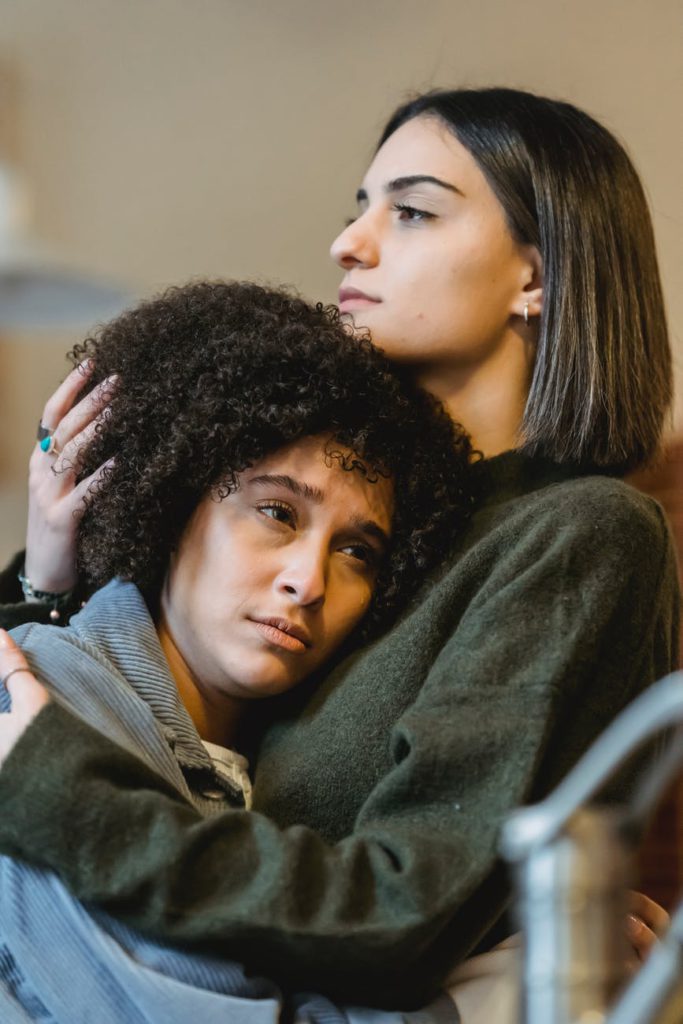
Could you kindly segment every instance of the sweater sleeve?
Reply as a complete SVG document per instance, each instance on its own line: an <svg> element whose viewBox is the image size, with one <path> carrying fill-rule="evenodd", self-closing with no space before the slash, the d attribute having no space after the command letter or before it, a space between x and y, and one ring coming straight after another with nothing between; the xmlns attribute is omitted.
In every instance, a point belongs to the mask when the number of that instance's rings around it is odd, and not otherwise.
<svg viewBox="0 0 683 1024"><path fill-rule="evenodd" d="M150 934L175 942L199 945L236 958L292 988L310 988L344 1000L389 1006L416 1004L426 999L454 960L465 955L501 910L504 888L495 854L499 827L509 809L548 790L622 706L672 665L677 616L675 565L662 515L649 513L609 540L594 522L568 514L550 529L529 530L503 559L498 556L424 681L417 700L402 714L391 735L392 766L364 801L351 834L334 844L300 824L281 828L263 813L235 811L204 820L147 767L53 703L42 711L13 751L0 774L0 851L56 870L79 898L94 902Z"/></svg>
<svg viewBox="0 0 683 1024"><path fill-rule="evenodd" d="M9 630L21 625L33 622L47 624L53 624L50 619L51 605L40 602L26 602L17 576L23 567L25 554L23 550L15 554L5 569L0 571L0 627ZM73 594L73 598L68 607L62 609L58 625L65 625L70 615L77 610L80 598L85 597L85 588L80 584Z"/></svg>
<svg viewBox="0 0 683 1024"><path fill-rule="evenodd" d="M0 605L22 602L23 597L20 585L18 581L18 574L24 561L24 551L20 551L14 555L7 566L0 571Z"/></svg>
<svg viewBox="0 0 683 1024"><path fill-rule="evenodd" d="M17 553L0 573L0 628L11 629L19 625L30 622L49 622L50 607L37 602L31 603L25 601L22 592L18 579L18 574L24 563L24 551Z"/></svg>

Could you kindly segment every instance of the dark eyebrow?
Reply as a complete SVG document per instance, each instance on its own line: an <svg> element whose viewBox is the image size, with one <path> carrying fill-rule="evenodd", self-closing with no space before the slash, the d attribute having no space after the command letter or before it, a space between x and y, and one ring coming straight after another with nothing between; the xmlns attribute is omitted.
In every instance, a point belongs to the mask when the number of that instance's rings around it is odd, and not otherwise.
<svg viewBox="0 0 683 1024"><path fill-rule="evenodd" d="M452 184L441 179L431 175L416 174L399 177L391 180L386 183L383 190L388 194L408 188L414 185L423 183L434 184L440 187L453 192L459 195L463 195L462 191ZM356 194L356 200L359 203L368 199L367 191L361 187Z"/></svg>
<svg viewBox="0 0 683 1024"><path fill-rule="evenodd" d="M324 494L322 490L295 479L288 475L272 474L263 474L250 479L249 484L263 485L280 487L289 491L296 496L305 498L319 505L324 499Z"/></svg>

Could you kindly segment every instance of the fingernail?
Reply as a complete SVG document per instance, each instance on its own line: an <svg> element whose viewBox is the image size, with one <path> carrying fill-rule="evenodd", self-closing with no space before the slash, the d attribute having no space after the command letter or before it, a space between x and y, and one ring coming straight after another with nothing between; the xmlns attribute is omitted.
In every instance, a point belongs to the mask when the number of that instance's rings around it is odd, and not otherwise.
<svg viewBox="0 0 683 1024"><path fill-rule="evenodd" d="M8 633L4 629L0 629L0 648L7 648L12 646L12 640Z"/></svg>
<svg viewBox="0 0 683 1024"><path fill-rule="evenodd" d="M642 930L644 923L639 917L632 913L627 913L627 926L630 932L637 934Z"/></svg>

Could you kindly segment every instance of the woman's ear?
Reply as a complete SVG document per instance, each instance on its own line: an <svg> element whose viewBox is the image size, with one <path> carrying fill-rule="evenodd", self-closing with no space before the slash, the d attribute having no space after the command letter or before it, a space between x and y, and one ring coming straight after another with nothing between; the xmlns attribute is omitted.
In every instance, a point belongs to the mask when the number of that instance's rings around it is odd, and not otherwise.
<svg viewBox="0 0 683 1024"><path fill-rule="evenodd" d="M512 307L512 312L521 317L527 322L531 317L540 317L543 306L543 266L541 256L536 246L528 244L521 247L522 265L521 287Z"/></svg>

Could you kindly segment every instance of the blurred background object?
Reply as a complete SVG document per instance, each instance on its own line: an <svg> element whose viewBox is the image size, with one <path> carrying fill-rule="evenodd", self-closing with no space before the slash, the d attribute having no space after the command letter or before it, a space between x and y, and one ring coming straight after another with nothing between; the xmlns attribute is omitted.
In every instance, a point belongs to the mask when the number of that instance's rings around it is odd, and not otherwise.
<svg viewBox="0 0 683 1024"><path fill-rule="evenodd" d="M34 420L37 403L33 381L40 364L49 366L48 375L40 386L50 388L56 379L54 359L36 359L36 352L51 344L55 356L59 353L60 374L63 364L65 333L71 339L90 327L94 322L111 318L131 302L131 293L93 274L89 269L69 264L59 250L53 251L33 233L33 206L30 186L22 167L21 140L21 81L16 62L3 61L0 53L0 421L4 436L16 437L16 427L22 427L29 411L18 396L29 394L32 398ZM25 445L20 445L23 461L8 445L0 448L0 489L1 555L22 536L25 513ZM30 348L15 350L22 340Z"/></svg>
<svg viewBox="0 0 683 1024"><path fill-rule="evenodd" d="M523 1024L577 1024L591 1021L618 1024L680 1024L683 1001L683 902L675 909L668 934L658 943L629 985L627 932L619 926L627 911L633 851L642 838L645 823L683 761L683 672L676 672L655 683L622 710L551 793L539 802L512 812L502 828L502 852L515 869L517 917L522 927L522 1014ZM653 739L675 729L668 751L640 774L630 798L615 805L600 804L606 783Z"/></svg>
<svg viewBox="0 0 683 1024"><path fill-rule="evenodd" d="M119 313L130 297L122 290L95 278L89 272L64 265L57 254L51 253L32 234L32 207L29 185L21 171L18 139L20 89L15 69L0 65L0 331L29 330L84 329L100 318L109 318Z"/></svg>

